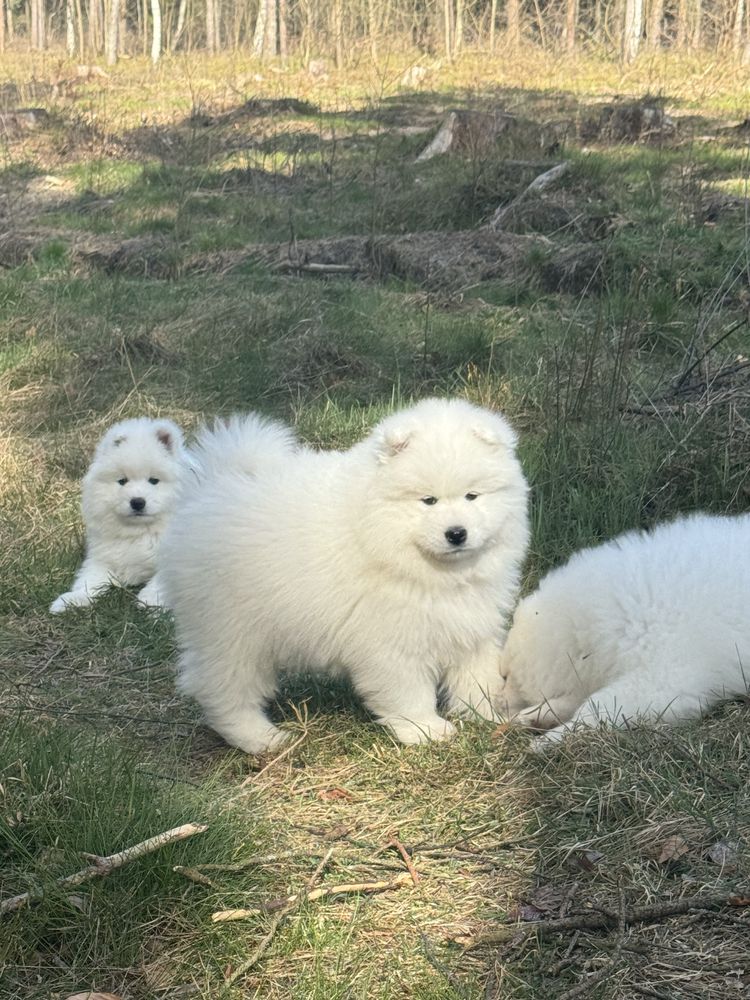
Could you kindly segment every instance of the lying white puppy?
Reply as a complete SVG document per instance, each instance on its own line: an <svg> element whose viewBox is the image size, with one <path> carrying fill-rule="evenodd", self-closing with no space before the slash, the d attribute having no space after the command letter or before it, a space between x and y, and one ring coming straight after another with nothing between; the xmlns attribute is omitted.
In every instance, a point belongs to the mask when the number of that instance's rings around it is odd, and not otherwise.
<svg viewBox="0 0 750 1000"><path fill-rule="evenodd" d="M543 739L558 740L575 723L590 725L602 720L621 723L633 719L677 721L697 716L720 700L745 693L750 679L750 515L735 517L696 515L657 527L650 533L629 533L597 547L581 551L542 580L537 591L521 601L500 660L505 680L503 696L507 713L523 724L547 730Z"/></svg>
<svg viewBox="0 0 750 1000"><path fill-rule="evenodd" d="M505 621L517 595L519 568L527 547L527 487L515 453L516 436L503 417L464 402L430 399L386 419L363 441L345 453L300 447L286 428L252 415L200 435L194 457L202 472L164 538L160 566L167 602L174 611L180 647L180 688L200 701L210 724L230 743L254 754L277 746L287 737L268 720L264 706L277 689L280 668L344 669L375 718L404 742L446 738L456 730L436 710L438 691L443 690L448 711L493 717L493 702L499 693L498 651Z"/></svg>
<svg viewBox="0 0 750 1000"><path fill-rule="evenodd" d="M137 596L144 605L159 605L163 603L155 576L157 547L173 510L179 484L187 465L182 433L172 421L137 418L118 423L109 429L97 446L93 460L82 484L82 510L86 535L86 555L70 590L57 598L50 607L51 613L59 613L72 606L87 606L108 587L116 585L146 584Z"/></svg>

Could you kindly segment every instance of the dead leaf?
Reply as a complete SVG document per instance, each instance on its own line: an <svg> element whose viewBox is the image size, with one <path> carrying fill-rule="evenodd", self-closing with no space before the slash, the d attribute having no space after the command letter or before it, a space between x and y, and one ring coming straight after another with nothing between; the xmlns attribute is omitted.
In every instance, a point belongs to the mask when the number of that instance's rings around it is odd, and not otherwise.
<svg viewBox="0 0 750 1000"><path fill-rule="evenodd" d="M110 993L94 991L84 991L69 996L64 1000L122 1000L121 996Z"/></svg>
<svg viewBox="0 0 750 1000"><path fill-rule="evenodd" d="M354 795L343 787L333 787L328 789L320 789L316 796L322 801L355 801Z"/></svg>
<svg viewBox="0 0 750 1000"><path fill-rule="evenodd" d="M594 871L599 862L606 856L601 852L592 850L576 851L569 858L569 864L573 867L577 867L584 871L589 872Z"/></svg>
<svg viewBox="0 0 750 1000"><path fill-rule="evenodd" d="M541 919L545 916L545 912L532 904L520 900L507 914L507 918L508 922L520 921L521 922L528 922L537 921Z"/></svg>
<svg viewBox="0 0 750 1000"><path fill-rule="evenodd" d="M723 867L732 867L736 865L738 851L740 846L737 841L730 841L722 839L718 841L709 848L707 852L707 856L710 861Z"/></svg>
<svg viewBox="0 0 750 1000"><path fill-rule="evenodd" d="M490 738L493 740L497 741L505 738L508 733L515 727L509 722L505 722L498 724L492 732Z"/></svg>
<svg viewBox="0 0 750 1000"><path fill-rule="evenodd" d="M679 834L675 834L667 838L664 842L657 858L658 864L664 864L678 859L689 852L690 848L684 837Z"/></svg>
<svg viewBox="0 0 750 1000"><path fill-rule="evenodd" d="M729 897L728 901L730 905L739 907L750 906L750 897L744 896L733 896Z"/></svg>

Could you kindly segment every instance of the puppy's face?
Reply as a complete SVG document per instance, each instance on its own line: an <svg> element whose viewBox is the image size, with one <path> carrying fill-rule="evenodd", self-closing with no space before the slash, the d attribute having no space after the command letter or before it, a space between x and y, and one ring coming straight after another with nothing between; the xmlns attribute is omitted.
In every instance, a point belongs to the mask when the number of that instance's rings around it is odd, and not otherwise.
<svg viewBox="0 0 750 1000"><path fill-rule="evenodd" d="M143 527L165 517L172 511L182 470L181 457L181 440L176 440L172 429L151 421L140 421L122 425L121 431L116 427L101 441L84 483L84 506L88 517L115 518L119 523Z"/></svg>
<svg viewBox="0 0 750 1000"><path fill-rule="evenodd" d="M489 548L502 543L504 529L509 519L525 515L526 485L514 452L512 437L495 435L485 427L473 425L462 418L445 426L419 423L401 429L395 428L385 436L380 452L379 487L383 532L390 532L395 545L416 548L422 556L446 566L474 560Z"/></svg>

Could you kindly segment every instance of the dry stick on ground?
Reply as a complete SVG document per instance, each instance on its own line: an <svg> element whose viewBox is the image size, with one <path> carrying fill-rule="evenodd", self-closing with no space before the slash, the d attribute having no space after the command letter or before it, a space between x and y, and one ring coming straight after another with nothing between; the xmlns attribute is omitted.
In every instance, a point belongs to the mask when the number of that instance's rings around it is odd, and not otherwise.
<svg viewBox="0 0 750 1000"><path fill-rule="evenodd" d="M520 925L516 923L503 926L470 939L466 946L467 950L487 944L502 943L520 932L546 934L567 932L580 929L590 930L609 929L617 926L621 915L614 911L597 911L562 918L531 921ZM725 905L750 906L750 898L743 889L730 892L699 895L647 906L627 908L621 913L623 926L680 915L696 910L717 908Z"/></svg>
<svg viewBox="0 0 750 1000"><path fill-rule="evenodd" d="M244 962L232 973L225 978L226 985L232 985L254 967L269 947L280 925L292 911L298 908L309 895L312 888L326 867L335 849L331 847L318 865L314 872L300 893L290 897L288 902L274 917L268 931L249 958ZM213 919L217 918L215 913Z"/></svg>
<svg viewBox="0 0 750 1000"><path fill-rule="evenodd" d="M204 832L208 829L207 825L195 823L188 823L155 836L115 854L107 856L84 854L93 864L75 873L58 879L57 884L63 887L75 886L100 876L105 876L129 863L157 850L165 846ZM43 893L39 892L27 892L0 902L0 914L16 911L30 903L42 899Z"/></svg>
<svg viewBox="0 0 750 1000"><path fill-rule="evenodd" d="M241 920L256 916L260 912L270 912L295 907L303 899L313 901L339 895L352 894L373 894L400 888L412 881L410 873L402 873L390 881L345 883L313 889L276 900L272 900L258 907L251 909L231 909L216 911L212 914L212 922L223 922Z"/></svg>
<svg viewBox="0 0 750 1000"><path fill-rule="evenodd" d="M406 849L397 836L393 836L385 846L395 848L401 856L415 886L419 883L419 876L415 868L412 860Z"/></svg>
<svg viewBox="0 0 750 1000"><path fill-rule="evenodd" d="M535 178L528 186L507 205L499 207L494 213L487 227L492 232L499 232L507 220L513 216L518 206L532 194L538 194L555 184L569 169L570 161L563 161Z"/></svg>

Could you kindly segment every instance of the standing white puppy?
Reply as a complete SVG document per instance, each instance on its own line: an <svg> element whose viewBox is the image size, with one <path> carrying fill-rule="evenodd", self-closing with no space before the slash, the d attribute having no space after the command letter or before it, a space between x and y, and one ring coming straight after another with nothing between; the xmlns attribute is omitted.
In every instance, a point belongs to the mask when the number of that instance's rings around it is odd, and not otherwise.
<svg viewBox="0 0 750 1000"><path fill-rule="evenodd" d="M363 441L347 452L322 452L298 446L285 428L252 415L200 436L195 459L203 471L164 538L160 568L168 604L174 610L180 647L180 688L200 701L210 724L230 743L254 754L276 746L287 737L268 720L264 705L277 689L280 668L343 669L377 720L405 743L450 737L455 728L437 713L438 691L443 691L448 711L491 717L500 686L498 659L505 621L517 595L520 565L528 545L527 486L515 454L516 436L504 418L463 401L431 399L386 419Z"/></svg>
<svg viewBox="0 0 750 1000"><path fill-rule="evenodd" d="M558 740L576 723L590 725L602 720L621 723L633 718L679 720L697 716L721 699L745 693L750 682L750 516L728 517L696 515L656 527L651 533L629 533L597 547L575 553L567 564L550 572L518 608L500 662L506 681L503 697L508 714L522 724L547 730L544 739Z"/></svg>
<svg viewBox="0 0 750 1000"><path fill-rule="evenodd" d="M113 585L146 584L137 596L144 605L159 605L163 603L155 575L157 547L173 510L179 485L187 464L181 431L172 421L137 418L120 422L111 427L98 444L90 467L82 482L82 510L86 535L86 555L70 590L57 598L50 607L51 613L60 613L69 607L90 605L97 596Z"/></svg>

